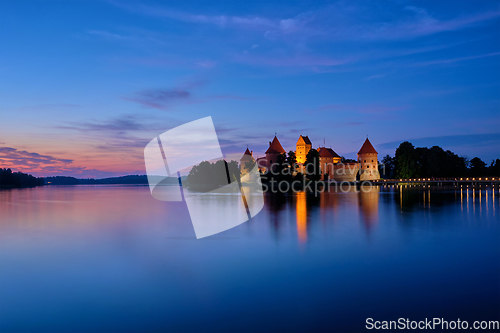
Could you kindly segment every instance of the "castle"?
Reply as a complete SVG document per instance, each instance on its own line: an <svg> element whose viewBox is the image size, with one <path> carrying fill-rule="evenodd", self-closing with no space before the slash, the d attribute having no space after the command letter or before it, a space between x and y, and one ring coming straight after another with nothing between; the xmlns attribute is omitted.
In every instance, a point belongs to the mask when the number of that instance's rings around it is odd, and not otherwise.
<svg viewBox="0 0 500 333"><path fill-rule="evenodd" d="M353 182L359 179L360 181L381 179L378 169L378 161L377 159L378 153L367 137L357 154L357 162L351 163L341 163L342 158L331 148L323 147L318 147L319 162L321 173L321 180L328 181L328 180ZM265 153L265 157L261 157L256 160L260 171L264 173L268 171L277 162L279 154L287 154L276 135L273 140L269 142L269 146ZM300 135L296 145L295 155L299 168L299 172L304 172L304 165L308 152L312 149L312 143L308 136L304 136ZM247 161L254 160L253 155L247 148L241 160L242 171Z"/></svg>

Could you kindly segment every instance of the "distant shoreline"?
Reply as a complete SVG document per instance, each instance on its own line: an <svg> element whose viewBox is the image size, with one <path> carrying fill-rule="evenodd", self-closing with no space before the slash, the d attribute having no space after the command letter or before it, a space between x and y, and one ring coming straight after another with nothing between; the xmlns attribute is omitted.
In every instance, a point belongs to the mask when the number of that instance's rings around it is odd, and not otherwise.
<svg viewBox="0 0 500 333"><path fill-rule="evenodd" d="M114 177L104 178L100 179L88 178L78 178L74 177L60 176L44 177L44 185L149 185L148 176L144 175L126 175L128 176ZM164 180L162 176L163 182L166 185L174 185L179 184L178 177L168 177Z"/></svg>

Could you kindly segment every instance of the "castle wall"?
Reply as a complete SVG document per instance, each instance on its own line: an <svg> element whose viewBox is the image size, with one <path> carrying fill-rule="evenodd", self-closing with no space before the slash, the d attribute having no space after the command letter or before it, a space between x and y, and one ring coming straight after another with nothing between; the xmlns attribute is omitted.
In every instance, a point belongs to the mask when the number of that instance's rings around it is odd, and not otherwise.
<svg viewBox="0 0 500 333"><path fill-rule="evenodd" d="M357 163L350 163L340 164L340 163L335 165L334 169L333 180L339 182L344 182L342 181L351 182L355 182L359 169L359 164Z"/></svg>
<svg viewBox="0 0 500 333"><path fill-rule="evenodd" d="M270 171L270 168L273 167L273 164L277 163L278 156L281 155L278 153L266 153L266 163L267 171Z"/></svg>
<svg viewBox="0 0 500 333"><path fill-rule="evenodd" d="M319 160L320 167L321 171L321 179L323 180L327 180L328 178L332 178L334 173L334 169L333 158L324 157L320 157ZM325 175L328 174L328 176Z"/></svg>
<svg viewBox="0 0 500 333"><path fill-rule="evenodd" d="M359 154L358 159L360 166L360 181L367 180L376 180L380 179L380 175L378 169L378 165L377 154Z"/></svg>

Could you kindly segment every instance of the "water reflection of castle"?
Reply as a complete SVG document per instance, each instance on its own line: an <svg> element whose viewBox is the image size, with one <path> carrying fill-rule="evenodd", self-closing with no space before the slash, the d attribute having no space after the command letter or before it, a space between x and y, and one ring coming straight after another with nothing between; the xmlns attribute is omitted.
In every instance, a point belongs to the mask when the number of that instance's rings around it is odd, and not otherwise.
<svg viewBox="0 0 500 333"><path fill-rule="evenodd" d="M366 191L352 189L342 194L325 192L318 196L311 195L305 192L298 192L293 196L270 195L266 196L266 203L265 207L271 214L272 218L270 219L271 225L278 237L288 226L288 212L295 212L295 227L299 243L306 243L311 236L319 228L323 230L331 229L335 224L344 223L357 222L369 233L376 227L379 221L379 210L380 188L375 186Z"/></svg>
<svg viewBox="0 0 500 333"><path fill-rule="evenodd" d="M359 180L375 180L380 178L377 159L378 153L367 137L357 154L357 162L351 163L342 163L341 158L332 148L322 147L315 148L319 154L319 163L321 171L321 180L327 180L332 179L336 181L355 181L359 174ZM256 160L261 171L266 172L276 164L279 154L287 154L276 135L273 140L269 142L269 147L265 153L265 157L260 157ZM295 153L296 159L299 166L299 170L303 170L303 164L305 163L307 154L312 149L312 144L308 136L301 135L297 141ZM242 166L245 159L253 159L253 153L247 149L242 157Z"/></svg>

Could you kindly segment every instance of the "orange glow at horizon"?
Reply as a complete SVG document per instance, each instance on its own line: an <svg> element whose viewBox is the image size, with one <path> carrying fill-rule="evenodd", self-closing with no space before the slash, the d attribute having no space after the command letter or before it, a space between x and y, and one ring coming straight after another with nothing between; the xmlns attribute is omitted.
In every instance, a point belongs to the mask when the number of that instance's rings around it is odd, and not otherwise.
<svg viewBox="0 0 500 333"><path fill-rule="evenodd" d="M9 168L16 172L21 172L40 177L46 176L63 175L87 178L96 178L114 174L145 174L145 168L143 158L143 149L139 147L119 147L115 150L111 147L106 147L105 143L88 142L84 140L76 143L70 139L64 141L42 138L35 141L19 140L16 145L8 142L0 146L0 168Z"/></svg>

